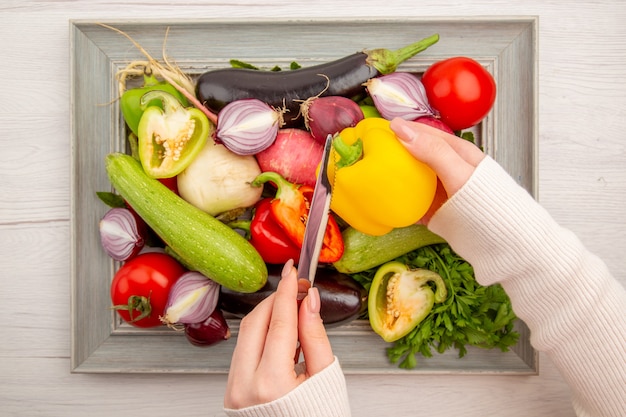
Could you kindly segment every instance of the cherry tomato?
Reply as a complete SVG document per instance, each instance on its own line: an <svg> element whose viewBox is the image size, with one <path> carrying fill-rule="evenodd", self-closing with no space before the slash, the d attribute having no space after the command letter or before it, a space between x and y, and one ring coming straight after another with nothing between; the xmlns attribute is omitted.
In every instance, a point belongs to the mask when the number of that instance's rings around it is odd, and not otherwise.
<svg viewBox="0 0 626 417"><path fill-rule="evenodd" d="M492 107L496 96L496 86L494 78L485 68L476 61L467 57L453 57L435 63L426 70L422 77L422 82L425 88L429 104L435 109L440 112L441 120L452 129L456 131L471 127L479 123L488 113Z"/></svg>
<svg viewBox="0 0 626 417"><path fill-rule="evenodd" d="M169 293L171 287L186 270L182 265L169 255L159 252L147 252L139 255L125 263L116 273L111 284L111 299L115 308L120 316L127 322L137 327L153 327L161 325L160 316L163 316Z"/></svg>

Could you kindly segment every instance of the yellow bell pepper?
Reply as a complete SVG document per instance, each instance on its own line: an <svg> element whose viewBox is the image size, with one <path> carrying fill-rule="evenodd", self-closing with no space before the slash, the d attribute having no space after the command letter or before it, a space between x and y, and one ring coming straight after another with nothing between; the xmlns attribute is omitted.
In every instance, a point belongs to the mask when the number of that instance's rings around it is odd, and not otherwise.
<svg viewBox="0 0 626 417"><path fill-rule="evenodd" d="M361 232L370 235L383 235L395 228L408 226L420 220L426 213L433 201L437 185L436 174L428 166L414 158L404 147L390 128L390 121L380 118L365 118L354 127L346 128L335 138L331 155L328 174L332 189L331 210L351 226Z"/></svg>

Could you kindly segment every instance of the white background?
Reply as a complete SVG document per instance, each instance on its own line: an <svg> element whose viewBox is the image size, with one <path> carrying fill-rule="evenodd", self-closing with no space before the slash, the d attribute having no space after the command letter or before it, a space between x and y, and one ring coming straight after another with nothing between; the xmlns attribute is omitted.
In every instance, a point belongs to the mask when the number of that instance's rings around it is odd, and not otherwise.
<svg viewBox="0 0 626 417"><path fill-rule="evenodd" d="M561 224L572 229L592 251L601 256L621 282L626 283L626 25L626 3L620 0L586 1L458 1L449 0L351 1L323 0L307 1L249 0L205 1L125 0L63 1L0 0L0 243L0 416L110 416L127 414L161 416L220 416L226 376L186 375L70 375L70 134L69 19L92 19L292 17L427 16L539 15L539 200ZM348 376L351 405L355 416L511 416L558 417L573 416L567 387L546 356L541 354L539 376ZM375 38L364 34L365 45L375 46Z"/></svg>

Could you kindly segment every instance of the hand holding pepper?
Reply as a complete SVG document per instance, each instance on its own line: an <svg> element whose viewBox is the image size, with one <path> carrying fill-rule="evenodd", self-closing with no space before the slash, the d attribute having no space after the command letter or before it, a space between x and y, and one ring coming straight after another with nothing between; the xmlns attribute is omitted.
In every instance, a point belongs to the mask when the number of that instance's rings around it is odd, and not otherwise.
<svg viewBox="0 0 626 417"><path fill-rule="evenodd" d="M406 121L400 118L396 118L391 121L390 127L404 146L414 157L428 165L436 172L440 182L435 198L430 208L420 222L426 224L443 203L465 184L485 155L478 147L468 141L425 124Z"/></svg>

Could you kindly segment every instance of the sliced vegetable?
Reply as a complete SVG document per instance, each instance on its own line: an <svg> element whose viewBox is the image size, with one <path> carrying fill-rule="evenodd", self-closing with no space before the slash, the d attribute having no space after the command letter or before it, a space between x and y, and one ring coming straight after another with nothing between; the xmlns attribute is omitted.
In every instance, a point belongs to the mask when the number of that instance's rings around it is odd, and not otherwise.
<svg viewBox="0 0 626 417"><path fill-rule="evenodd" d="M211 125L206 116L199 110L195 108L186 108L172 95L163 91L155 90L148 92L142 96L140 103L144 112L141 117L138 129L139 154L142 165L146 173L153 178L165 178L175 176L184 170L191 162L204 146L209 136ZM160 100L163 106L151 105L154 100Z"/></svg>
<svg viewBox="0 0 626 417"><path fill-rule="evenodd" d="M277 187L275 198L272 200L270 209L274 219L290 239L300 248L302 247L310 203L313 193L313 187L305 185L301 186L291 183L275 172L264 172L253 181L252 185L260 186L269 181ZM319 263L331 263L337 261L342 256L344 247L340 229L331 212L330 213L319 257Z"/></svg>
<svg viewBox="0 0 626 417"><path fill-rule="evenodd" d="M453 57L435 63L424 72L422 80L429 102L440 114L442 121L454 131L465 129L478 124L490 111L495 101L496 93L496 84L493 77L480 63L468 57Z"/></svg>
<svg viewBox="0 0 626 417"><path fill-rule="evenodd" d="M139 224L136 217L129 209L123 208L111 208L103 217L99 223L99 229L102 247L109 256L117 261L125 261L133 257L138 254L145 244L147 232L143 223Z"/></svg>
<svg viewBox="0 0 626 417"><path fill-rule="evenodd" d="M316 181L316 170L322 158L323 150L323 145L314 139L311 133L302 129L291 128L287 129L280 129L273 144L263 151L256 154L256 158L263 173L267 171L277 172L287 180L293 183L310 186L314 186Z"/></svg>
<svg viewBox="0 0 626 417"><path fill-rule="evenodd" d="M184 325L185 334L188 341L195 346L202 347L208 347L230 338L231 334L228 324L221 310L216 308L210 316L202 322Z"/></svg>
<svg viewBox="0 0 626 417"><path fill-rule="evenodd" d="M364 233L374 235L383 235L394 228L403 227L416 223L428 210L433 200L437 184L437 178L433 170L412 156L398 140L389 126L390 121L380 118L365 118L353 128L344 129L333 142L334 149L328 173L333 193L331 204L331 210L354 228Z"/></svg>
<svg viewBox="0 0 626 417"><path fill-rule="evenodd" d="M259 253L265 262L271 264L283 264L292 258L297 265L299 260L300 252L300 247L292 241L282 228L276 221L272 213L271 206L273 198L268 197L261 200L255 206L253 217L251 221L241 220L228 223L232 227L246 230L250 242Z"/></svg>
<svg viewBox="0 0 626 417"><path fill-rule="evenodd" d="M165 314L161 317L161 321L165 324L171 327L178 324L191 324L201 322L207 319L215 309L217 305L219 294L219 284L218 284L197 271L189 271L182 275L172 287L169 293L165 309Z"/></svg>
<svg viewBox="0 0 626 417"><path fill-rule="evenodd" d="M458 350L458 356L463 357L467 352L467 346L475 346L485 349L495 348L506 351L518 342L519 334L514 328L516 320L509 298L500 285L482 286L476 282L472 266L453 251L447 243L422 247L396 259L412 268L425 268L438 273L447 284L449 294L445 302L435 305L428 316L412 331L387 349L387 355L392 363L400 362L399 367L410 369L415 367L419 357L432 357L433 351L442 353L451 348ZM358 274L360 278L375 275L376 270L368 270L367 273Z"/></svg>
<svg viewBox="0 0 626 417"><path fill-rule="evenodd" d="M126 123L132 132L137 136L139 123L144 110L141 105L141 98L147 92L156 90L163 91L173 95L184 106L188 105L186 98L178 92L176 88L167 82L160 82L152 73L144 72L143 79L143 86L124 91L120 99L120 109ZM162 107L162 102L158 99L152 99L146 106L155 106Z"/></svg>
<svg viewBox="0 0 626 417"><path fill-rule="evenodd" d="M410 270L405 264L393 261L382 265L376 273L369 290L368 307L369 318L372 329L386 341L391 342L399 339L407 334L421 322L429 313L435 303L441 303L446 299L447 291L445 284L440 275L432 271L424 269ZM430 282L436 283L436 291L432 290L428 284Z"/></svg>
<svg viewBox="0 0 626 417"><path fill-rule="evenodd" d="M418 78L413 74L406 72L394 72L394 73L370 79L366 84L366 87L370 96L373 100L376 108L383 117L389 120L398 117L408 120L413 120L419 117L426 116L431 116L435 114L433 110L429 105L424 87Z"/></svg>
<svg viewBox="0 0 626 417"><path fill-rule="evenodd" d="M142 253L127 262L114 275L111 285L110 292L113 308L127 322L136 327L154 327L162 324L160 318L164 313L165 308L170 290L175 283L185 272L184 267L170 256L159 252Z"/></svg>
<svg viewBox="0 0 626 417"><path fill-rule="evenodd" d="M234 101L225 106L219 113L216 136L227 148L236 154L243 155L253 155L269 147L275 141L278 130L283 124L283 112L271 107L260 100L251 98Z"/></svg>
<svg viewBox="0 0 626 417"><path fill-rule="evenodd" d="M356 102L348 98L340 96L327 96L323 97L311 97L301 104L301 111L304 116L305 126L310 132L314 139L323 144L328 134L334 135L345 128L355 126L358 122L364 118L363 112Z"/></svg>
<svg viewBox="0 0 626 417"><path fill-rule="evenodd" d="M395 51L384 49L375 49L356 53L331 62L295 70L277 72L238 68L227 68L209 71L199 77L196 87L197 96L211 111L218 112L230 102L246 98L255 98L265 102L275 108L283 108L287 110L285 117L286 127L302 126L302 122L299 104L310 97L322 95L353 97L364 95L363 83L374 76L394 72L399 64L437 42L440 37L436 34Z"/></svg>
<svg viewBox="0 0 626 417"><path fill-rule="evenodd" d="M163 240L168 247L187 265L222 285L243 292L254 292L263 286L267 278L267 268L261 257L247 240L225 224L183 200L158 181L147 176L138 162L129 155L114 153L106 156L106 168L111 183L145 221Z"/></svg>
<svg viewBox="0 0 626 417"><path fill-rule="evenodd" d="M367 292L364 287L348 275L337 272L331 268L319 267L316 272L315 287L319 289L321 310L320 314L326 326L336 326L347 323L359 317L365 312L367 305ZM223 288L220 291L220 307L225 311L240 317L247 314L261 301L275 291L281 278L282 265L268 265L268 281L262 289L254 293L243 294Z"/></svg>
<svg viewBox="0 0 626 417"><path fill-rule="evenodd" d="M177 186L179 195L189 203L213 216L235 209L253 206L260 198L262 189L253 187L249 184L262 172L255 158L250 155L239 155L232 152L223 145L216 143L210 138L188 167L177 176Z"/></svg>
<svg viewBox="0 0 626 417"><path fill-rule="evenodd" d="M427 229L424 225L413 224L402 228L395 228L385 234L378 236L366 234L351 227L346 228L342 233L344 244L344 252L342 258L332 264L338 271L349 274L361 272L381 265L409 252L421 247L446 242L443 238Z"/></svg>

